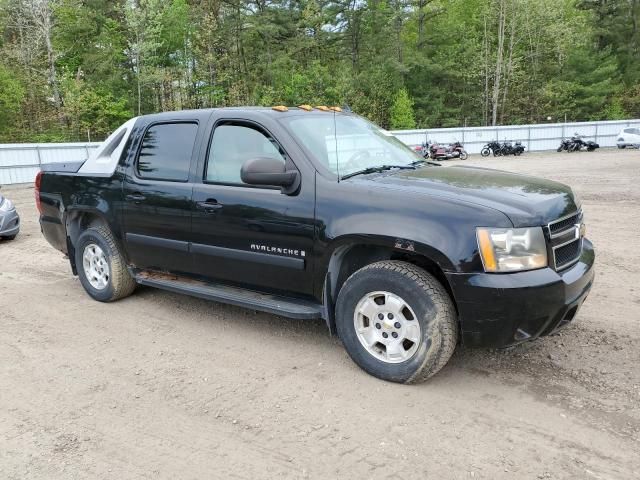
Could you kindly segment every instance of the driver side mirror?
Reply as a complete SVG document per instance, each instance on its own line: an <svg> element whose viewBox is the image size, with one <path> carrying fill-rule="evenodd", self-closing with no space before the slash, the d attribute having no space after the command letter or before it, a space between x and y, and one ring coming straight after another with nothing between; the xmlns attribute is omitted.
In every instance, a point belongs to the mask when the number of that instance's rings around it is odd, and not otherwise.
<svg viewBox="0 0 640 480"><path fill-rule="evenodd" d="M299 183L299 172L296 170L286 170L285 164L280 160L268 157L260 157L248 160L242 165L240 174L242 182L252 185L277 186L282 187L284 193L291 193L296 190Z"/></svg>

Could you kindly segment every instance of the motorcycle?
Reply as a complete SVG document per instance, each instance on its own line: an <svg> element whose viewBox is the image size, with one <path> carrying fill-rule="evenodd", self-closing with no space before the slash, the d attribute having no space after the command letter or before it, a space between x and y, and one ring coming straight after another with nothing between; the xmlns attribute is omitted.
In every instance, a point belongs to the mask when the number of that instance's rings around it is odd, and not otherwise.
<svg viewBox="0 0 640 480"><path fill-rule="evenodd" d="M514 155L519 156L525 151L525 147L523 146L521 141L516 141L514 147L513 146L513 151Z"/></svg>
<svg viewBox="0 0 640 480"><path fill-rule="evenodd" d="M448 150L454 152L459 152L459 157L461 160L465 160L468 158L468 154L461 142L457 141L452 144L450 144Z"/></svg>
<svg viewBox="0 0 640 480"><path fill-rule="evenodd" d="M564 150L568 152L581 151L593 151L599 148L599 144L593 141L585 141L581 135L576 132L570 140L562 139L560 145L557 149L557 152L560 152Z"/></svg>
<svg viewBox="0 0 640 480"><path fill-rule="evenodd" d="M456 142L446 147L440 145L435 142L431 143L427 142L413 148L415 151L425 158L430 158L436 160L446 160L459 158L465 161L468 157L468 154L460 142Z"/></svg>
<svg viewBox="0 0 640 480"><path fill-rule="evenodd" d="M434 142L430 144L427 142L424 146L423 151L426 151L425 158L430 158L436 160L447 160L459 158L463 159L463 160L467 158L467 152L463 150L465 149L457 150L450 147L448 148L440 145Z"/></svg>
<svg viewBox="0 0 640 480"><path fill-rule="evenodd" d="M506 141L502 143L501 148L501 155L505 156L513 154L513 146L511 142Z"/></svg>
<svg viewBox="0 0 640 480"><path fill-rule="evenodd" d="M569 151L570 147L572 144L571 140L565 139L561 139L561 143L559 147L557 148L557 152L568 151Z"/></svg>
<svg viewBox="0 0 640 480"><path fill-rule="evenodd" d="M502 151L501 149L502 147L498 141L493 141L488 143L482 148L481 152L481 156L485 157L488 156L493 153L493 156L497 156L502 155Z"/></svg>
<svg viewBox="0 0 640 480"><path fill-rule="evenodd" d="M500 147L499 151L499 155L512 155L517 156L521 155L524 151L524 147L520 141L515 142L515 145L510 142L505 141Z"/></svg>

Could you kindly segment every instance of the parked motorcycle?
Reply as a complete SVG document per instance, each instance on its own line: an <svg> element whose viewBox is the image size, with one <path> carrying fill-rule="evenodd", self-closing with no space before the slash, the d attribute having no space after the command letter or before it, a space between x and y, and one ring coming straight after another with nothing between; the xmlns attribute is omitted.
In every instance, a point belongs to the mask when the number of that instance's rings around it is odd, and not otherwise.
<svg viewBox="0 0 640 480"><path fill-rule="evenodd" d="M481 156L485 157L491 155L489 154L493 154L493 156L498 156L502 154L501 151L502 147L500 143L497 141L493 141L488 143L482 148L481 152Z"/></svg>
<svg viewBox="0 0 640 480"><path fill-rule="evenodd" d="M458 159L465 160L468 158L468 154L460 142L456 142L445 147L435 142L431 143L427 142L415 147L415 151L421 154L424 158L428 158L436 160L441 160Z"/></svg>
<svg viewBox="0 0 640 480"><path fill-rule="evenodd" d="M449 145L449 150L453 152L459 152L459 157L461 160L465 160L468 158L468 154L461 142L457 141Z"/></svg>
<svg viewBox="0 0 640 480"><path fill-rule="evenodd" d="M566 139L562 139L561 142L560 146L557 148L557 152L568 151L569 151L570 147L572 144L571 140Z"/></svg>
<svg viewBox="0 0 640 480"><path fill-rule="evenodd" d="M492 153L494 157L495 156L499 156L512 155L518 156L525 152L525 148L520 141L515 142L515 144L506 141L501 144L500 142L496 141L492 141L487 144L481 149L481 154L484 158Z"/></svg>
<svg viewBox="0 0 640 480"><path fill-rule="evenodd" d="M459 158L463 159L463 160L467 158L466 150L464 153L464 159L460 150L455 150L451 147L445 147L435 142L431 143L427 142L424 146L424 149L426 152L425 158L428 158L436 160L447 160Z"/></svg>
<svg viewBox="0 0 640 480"><path fill-rule="evenodd" d="M570 140L562 139L559 147L557 148L557 152L565 151L569 152L580 151L593 151L599 148L599 144L593 141L587 141L583 140L583 136L577 133L576 132Z"/></svg>
<svg viewBox="0 0 640 480"><path fill-rule="evenodd" d="M516 141L514 146L513 149L513 154L517 156L520 156L525 151L525 147L523 146L521 141Z"/></svg>
<svg viewBox="0 0 640 480"><path fill-rule="evenodd" d="M524 147L520 141L519 141L514 144L510 142L505 141L500 147L499 154L504 156L509 155L520 156L524 151Z"/></svg>

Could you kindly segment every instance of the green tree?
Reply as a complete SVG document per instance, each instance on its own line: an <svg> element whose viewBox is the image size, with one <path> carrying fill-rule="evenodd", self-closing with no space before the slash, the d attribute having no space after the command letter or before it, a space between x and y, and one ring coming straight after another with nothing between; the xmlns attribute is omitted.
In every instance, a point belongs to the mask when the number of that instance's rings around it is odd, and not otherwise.
<svg viewBox="0 0 640 480"><path fill-rule="evenodd" d="M128 115L187 108L308 103L350 106L354 111L385 127L482 125L538 122L548 116L578 120L640 116L640 0L360 0L45 0L0 0L0 66L6 86L0 93L7 105L0 114L5 125L0 126L0 141L43 139L85 140L88 132L98 140ZM22 85L22 94L15 95L15 85Z"/></svg>
<svg viewBox="0 0 640 480"><path fill-rule="evenodd" d="M62 85L65 100L64 111L74 130L75 137L79 139L92 140L104 138L128 119L132 117L132 113L127 104L126 98L115 99L108 91L94 89L84 81L71 77L63 79Z"/></svg>
<svg viewBox="0 0 640 480"><path fill-rule="evenodd" d="M416 127L413 109L413 102L409 96L406 89L402 88L395 94L393 103L391 107L390 118L390 127L396 129L412 129Z"/></svg>
<svg viewBox="0 0 640 480"><path fill-rule="evenodd" d="M15 120L20 112L21 105L25 96L25 89L19 80L12 74L10 70L0 64L0 132L11 130Z"/></svg>

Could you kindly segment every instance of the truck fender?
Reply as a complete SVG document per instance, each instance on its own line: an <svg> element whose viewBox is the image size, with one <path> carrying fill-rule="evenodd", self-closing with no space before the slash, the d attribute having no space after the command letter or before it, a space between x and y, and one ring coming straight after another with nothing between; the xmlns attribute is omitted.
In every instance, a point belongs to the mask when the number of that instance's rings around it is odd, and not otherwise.
<svg viewBox="0 0 640 480"><path fill-rule="evenodd" d="M441 252L427 245L417 245L404 239L380 238L373 238L369 236L365 239L356 237L344 238L333 242L333 248L329 248L329 258L322 263L319 271L324 272L321 280L323 307L323 316L331 333L336 333L335 322L335 305L340 289L348 277L353 273L366 265L383 260L395 259L408 261L424 268L439 279L450 293L451 289L443 272L453 270L452 262Z"/></svg>

